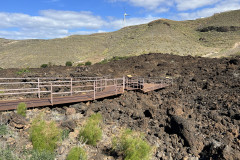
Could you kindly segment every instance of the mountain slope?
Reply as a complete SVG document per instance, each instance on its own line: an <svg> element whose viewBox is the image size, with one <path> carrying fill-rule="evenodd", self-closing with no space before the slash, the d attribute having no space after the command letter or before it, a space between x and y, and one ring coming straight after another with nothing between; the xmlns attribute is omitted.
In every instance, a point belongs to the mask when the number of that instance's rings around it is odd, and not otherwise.
<svg viewBox="0 0 240 160"><path fill-rule="evenodd" d="M214 57L227 56L237 54L239 54L240 48L238 44L240 41L240 10L233 11L216 14L211 17L199 19L192 21L175 21L164 19L157 20L149 23L135 26L126 27L115 32L87 35L76 35L58 39L44 40L12 40L0 39L0 67L6 68L23 67L39 67L41 64L50 62L57 65L64 65L66 61L72 61L76 63L89 60L93 62L98 62L105 58L110 58L114 56L121 56L138 55L152 52L163 53L168 53L180 55L207 56Z"/></svg>

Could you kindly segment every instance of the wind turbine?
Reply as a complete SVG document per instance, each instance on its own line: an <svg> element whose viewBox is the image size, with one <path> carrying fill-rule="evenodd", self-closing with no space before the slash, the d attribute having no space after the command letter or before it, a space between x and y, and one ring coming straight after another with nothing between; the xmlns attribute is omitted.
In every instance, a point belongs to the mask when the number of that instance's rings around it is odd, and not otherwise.
<svg viewBox="0 0 240 160"><path fill-rule="evenodd" d="M125 9L124 8L125 13L124 11L124 18L123 20L124 24L124 28L126 25L126 16L131 16L127 14Z"/></svg>

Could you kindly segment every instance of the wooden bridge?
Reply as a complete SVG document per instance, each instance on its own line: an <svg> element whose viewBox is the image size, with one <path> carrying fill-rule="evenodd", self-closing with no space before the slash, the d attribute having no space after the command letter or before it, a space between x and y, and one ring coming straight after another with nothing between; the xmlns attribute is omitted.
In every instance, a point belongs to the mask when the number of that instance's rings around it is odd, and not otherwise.
<svg viewBox="0 0 240 160"><path fill-rule="evenodd" d="M73 103L93 100L100 99L107 97L123 94L125 90L138 90L143 92L147 92L155 90L166 87L172 84L172 79L168 78L157 78L152 79L148 78L128 78L124 77L120 78L89 77L65 78L61 78L0 78L0 111L8 110L12 110L16 109L19 103L22 102L26 103L27 108L35 107L50 106L61 104Z"/></svg>

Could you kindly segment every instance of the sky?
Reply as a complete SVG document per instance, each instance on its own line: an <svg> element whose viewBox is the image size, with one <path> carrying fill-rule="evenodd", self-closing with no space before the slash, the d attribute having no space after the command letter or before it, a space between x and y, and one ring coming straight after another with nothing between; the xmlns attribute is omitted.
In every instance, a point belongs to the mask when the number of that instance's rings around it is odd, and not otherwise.
<svg viewBox="0 0 240 160"><path fill-rule="evenodd" d="M0 38L13 39L47 39L60 38L72 35L78 34L82 35L96 33L109 32L118 30L126 26L142 24L158 19L163 18L174 20L190 20L210 16L216 13L232 10L240 9L240 0L0 0ZM123 19L125 11L128 15L124 23Z"/></svg>

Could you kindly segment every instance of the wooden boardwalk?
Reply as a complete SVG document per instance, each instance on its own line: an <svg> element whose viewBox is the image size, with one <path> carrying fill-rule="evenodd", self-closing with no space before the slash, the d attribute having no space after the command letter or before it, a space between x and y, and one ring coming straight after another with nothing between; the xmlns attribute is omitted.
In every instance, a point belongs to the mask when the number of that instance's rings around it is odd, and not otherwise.
<svg viewBox="0 0 240 160"><path fill-rule="evenodd" d="M39 107L73 103L95 100L113 96L123 94L125 90L140 90L145 93L151 91L166 87L170 85L169 83L145 83L143 79L127 79L125 77L121 78L109 79L104 78L100 78L79 80L70 78L70 80L55 78L54 80L50 79L47 80L38 78L32 79L23 79L9 78L11 79L0 78L0 96L4 97L5 96L15 96L16 100L0 100L0 111L8 110L12 110L16 109L19 103L22 102L26 103L27 108ZM26 98L20 100L18 96L23 95L31 95L31 98ZM33 98L34 96L39 98ZM61 90L65 90L61 92Z"/></svg>

